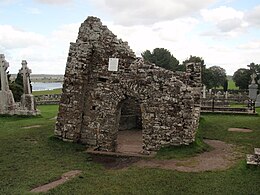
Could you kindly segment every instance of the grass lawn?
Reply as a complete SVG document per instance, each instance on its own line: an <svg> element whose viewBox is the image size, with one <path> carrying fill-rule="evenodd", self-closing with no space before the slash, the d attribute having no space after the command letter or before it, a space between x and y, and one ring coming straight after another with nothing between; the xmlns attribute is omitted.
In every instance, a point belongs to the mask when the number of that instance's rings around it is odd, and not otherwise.
<svg viewBox="0 0 260 195"><path fill-rule="evenodd" d="M40 185L45 184L58 178L64 173L68 171L78 169L82 170L82 175L50 191L46 194L68 195L95 194L202 194L260 194L260 167L257 168L247 167L244 159L240 161L233 167L225 171L210 171L198 173L188 173L152 168L142 168L132 167L122 170L107 170L100 165L93 163L90 158L85 152L85 147L79 144L67 143L58 140L53 137L53 133L55 122L53 119L57 112L58 107L54 105L39 107L42 113L42 117L0 117L0 194L6 195L23 194L28 194L31 189ZM247 153L252 153L254 147L260 147L260 117L223 115L212 115L208 114L202 116L199 131L199 135L204 138L217 139L240 146L240 151ZM179 148L166 151L167 155L172 155L172 153L179 153L178 158L183 153L187 156L199 152L200 148L206 148L199 140L191 149L184 149L189 152L183 152ZM230 127L245 127L253 129L254 133L239 133L226 131ZM41 125L41 127L28 129L21 129L25 126Z"/></svg>
<svg viewBox="0 0 260 195"><path fill-rule="evenodd" d="M234 81L231 79L232 80L228 80L228 89L234 90L238 90L240 88L236 86Z"/></svg>
<svg viewBox="0 0 260 195"><path fill-rule="evenodd" d="M37 91L33 91L32 94L36 96L39 95L48 95L57 94L61 94L62 93L62 89L54 89L52 90Z"/></svg>
<svg viewBox="0 0 260 195"><path fill-rule="evenodd" d="M228 89L231 90L237 90L240 88L236 86L234 81L231 79L229 79L228 82ZM223 89L223 86L219 86L219 87L216 88L218 89Z"/></svg>

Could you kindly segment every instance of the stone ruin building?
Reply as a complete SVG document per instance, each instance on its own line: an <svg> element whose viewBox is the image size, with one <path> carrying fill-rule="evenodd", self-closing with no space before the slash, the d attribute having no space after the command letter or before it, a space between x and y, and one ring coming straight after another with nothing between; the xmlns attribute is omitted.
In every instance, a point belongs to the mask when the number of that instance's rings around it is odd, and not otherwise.
<svg viewBox="0 0 260 195"><path fill-rule="evenodd" d="M89 147L96 150L113 152L117 150L117 136L119 131L126 129L140 129L142 132L142 147L144 152L161 149L161 147L173 145L187 145L191 143L195 140L195 134L198 127L200 112L201 80L201 65L197 63L190 63L186 65L187 71L183 73L178 73L164 69L145 61L141 58L137 58L126 42L119 39L96 17L88 17L81 25L76 43L71 43L68 56L62 94L55 131L55 135L64 141L77 142L85 144Z"/></svg>
<svg viewBox="0 0 260 195"><path fill-rule="evenodd" d="M0 71L1 75L0 78L1 82L0 95L0 114L11 115L37 115L40 113L39 112L36 108L34 97L31 93L31 90L29 81L31 70L27 67L27 63L24 59L22 62L22 67L19 71L19 72L23 77L23 82L24 92L21 98L21 102L17 103L14 100L14 98L12 92L9 88L9 85L7 76L7 72L6 72L9 66L9 64L5 59L5 58L4 54L0 54Z"/></svg>

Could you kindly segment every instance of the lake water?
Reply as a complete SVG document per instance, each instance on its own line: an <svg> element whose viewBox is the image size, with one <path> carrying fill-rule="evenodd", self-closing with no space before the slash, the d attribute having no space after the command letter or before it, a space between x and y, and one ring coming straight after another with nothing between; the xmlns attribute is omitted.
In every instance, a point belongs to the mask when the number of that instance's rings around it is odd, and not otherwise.
<svg viewBox="0 0 260 195"><path fill-rule="evenodd" d="M58 82L49 83L37 82L33 82L31 83L32 85L32 90L35 91L50 90L61 88L62 88L62 84L64 83Z"/></svg>

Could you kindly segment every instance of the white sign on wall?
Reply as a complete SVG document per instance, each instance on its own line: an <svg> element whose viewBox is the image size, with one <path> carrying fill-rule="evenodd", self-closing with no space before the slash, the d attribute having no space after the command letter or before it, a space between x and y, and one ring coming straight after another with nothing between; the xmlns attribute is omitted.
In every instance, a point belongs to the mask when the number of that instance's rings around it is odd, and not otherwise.
<svg viewBox="0 0 260 195"><path fill-rule="evenodd" d="M118 65L119 59L117 58L109 58L108 72L109 71L118 71Z"/></svg>

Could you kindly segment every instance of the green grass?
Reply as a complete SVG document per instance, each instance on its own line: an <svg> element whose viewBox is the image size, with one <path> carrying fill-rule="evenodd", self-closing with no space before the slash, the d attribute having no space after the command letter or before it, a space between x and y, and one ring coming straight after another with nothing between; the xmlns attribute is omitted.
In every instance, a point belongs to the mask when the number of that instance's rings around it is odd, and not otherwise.
<svg viewBox="0 0 260 195"><path fill-rule="evenodd" d="M53 137L53 132L56 121L51 119L56 115L58 107L56 105L39 107L42 113L42 117L0 117L0 195L29 194L30 189L39 185L47 183L58 178L65 172L76 169L82 170L81 176L69 181L45 194L69 195L94 194L260 194L259 182L260 180L260 168L251 168L246 166L244 159L240 160L234 167L224 171L211 171L196 173L187 173L175 171L152 168L138 168L133 166L126 170L106 170L100 165L93 163L90 158L85 152L85 147L81 145L77 144L63 142ZM252 153L254 147L260 146L260 117L240 116L214 115L202 115L200 126L199 136L211 139L217 139L240 146L242 152L248 153ZM185 152L186 149L179 149L177 157L191 155L198 152L198 149L202 144L198 138L198 143L189 148L194 151ZM245 127L253 129L254 133L239 133L226 131L230 127ZM38 128L24 129L20 128L33 125L42 125Z"/></svg>
<svg viewBox="0 0 260 195"><path fill-rule="evenodd" d="M225 142L234 144L239 146L243 146L244 150L244 152L248 152L253 151L254 146L255 147L260 147L260 120L259 116L249 116L227 115L218 115L208 114L203 116L201 121L200 124L200 128L202 132L203 137L210 139L216 139L225 141ZM254 132L245 134L246 133L231 132L227 131L227 129L232 127L237 128L248 128L254 130L252 131ZM255 110L259 113L260 113L260 109Z"/></svg>
<svg viewBox="0 0 260 195"><path fill-rule="evenodd" d="M36 96L39 95L48 95L57 94L61 94L62 93L62 89L54 89L52 90L37 91L33 91L32 94Z"/></svg>
<svg viewBox="0 0 260 195"><path fill-rule="evenodd" d="M247 107L247 104L230 104L230 107L233 108L240 108Z"/></svg>
<svg viewBox="0 0 260 195"><path fill-rule="evenodd" d="M228 89L234 90L238 90L239 89L235 84L235 82L231 79L232 80L228 80Z"/></svg>
<svg viewBox="0 0 260 195"><path fill-rule="evenodd" d="M240 88L236 86L234 81L232 79L232 77L228 79L228 90L237 90ZM223 89L223 86L219 86L219 87L216 88L218 89Z"/></svg>

